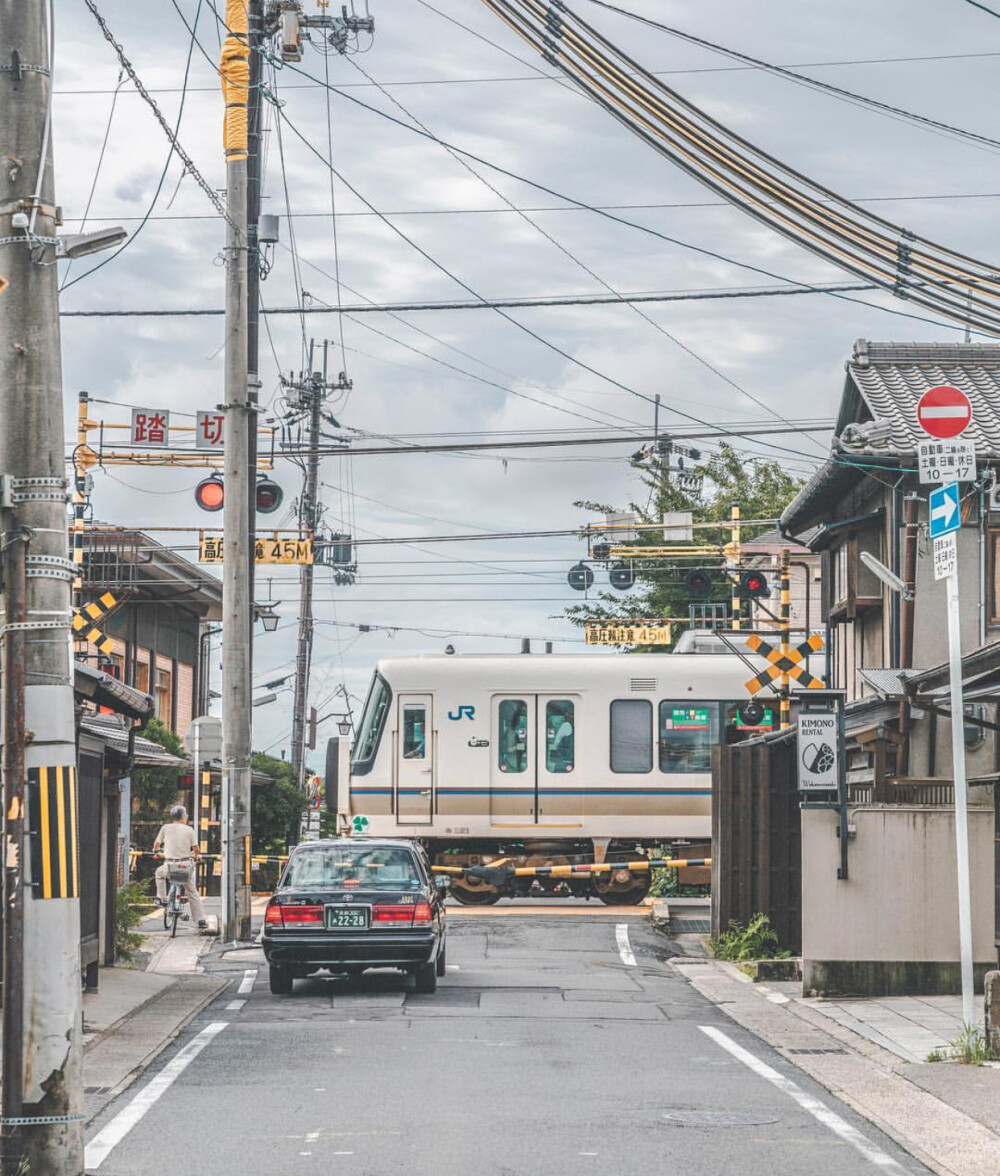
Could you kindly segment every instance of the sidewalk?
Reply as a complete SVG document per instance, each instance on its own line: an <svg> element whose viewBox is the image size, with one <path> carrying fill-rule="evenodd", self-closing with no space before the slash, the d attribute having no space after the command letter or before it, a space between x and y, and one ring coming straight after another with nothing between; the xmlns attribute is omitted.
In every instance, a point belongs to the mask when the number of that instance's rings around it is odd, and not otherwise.
<svg viewBox="0 0 1000 1176"><path fill-rule="evenodd" d="M824 1000L801 997L800 983L755 984L733 965L709 958L675 957L670 963L690 984L727 1014L896 1140L909 1153L942 1176L991 1176L1000 1171L1000 1066L967 1066L952 1062L926 1063L927 1052L948 1045L961 1030L960 997L909 997L872 1000Z"/></svg>

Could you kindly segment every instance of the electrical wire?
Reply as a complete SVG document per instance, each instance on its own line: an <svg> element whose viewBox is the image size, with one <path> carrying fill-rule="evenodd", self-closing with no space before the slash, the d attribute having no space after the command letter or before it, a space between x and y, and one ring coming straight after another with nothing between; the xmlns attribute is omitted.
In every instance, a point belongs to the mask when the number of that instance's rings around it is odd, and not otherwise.
<svg viewBox="0 0 1000 1176"><path fill-rule="evenodd" d="M999 12L976 0L965 0L965 2L978 9L994 17L1000 18L1000 12Z"/></svg>

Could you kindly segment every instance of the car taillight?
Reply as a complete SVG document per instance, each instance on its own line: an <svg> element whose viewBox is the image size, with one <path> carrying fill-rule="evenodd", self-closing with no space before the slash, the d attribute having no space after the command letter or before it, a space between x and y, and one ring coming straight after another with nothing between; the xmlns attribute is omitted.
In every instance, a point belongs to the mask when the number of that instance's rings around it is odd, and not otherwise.
<svg viewBox="0 0 1000 1176"><path fill-rule="evenodd" d="M373 907L372 918L373 924L412 925L416 908L412 905L404 904L377 904Z"/></svg>
<svg viewBox="0 0 1000 1176"><path fill-rule="evenodd" d="M323 920L323 905L296 905L286 904L281 907L283 922L285 927L296 924L321 924Z"/></svg>
<svg viewBox="0 0 1000 1176"><path fill-rule="evenodd" d="M272 901L266 908L264 919L265 926L283 926L282 913L281 905Z"/></svg>
<svg viewBox="0 0 1000 1176"><path fill-rule="evenodd" d="M418 902L414 911L413 926L429 926L432 922L432 913L430 904L426 902Z"/></svg>

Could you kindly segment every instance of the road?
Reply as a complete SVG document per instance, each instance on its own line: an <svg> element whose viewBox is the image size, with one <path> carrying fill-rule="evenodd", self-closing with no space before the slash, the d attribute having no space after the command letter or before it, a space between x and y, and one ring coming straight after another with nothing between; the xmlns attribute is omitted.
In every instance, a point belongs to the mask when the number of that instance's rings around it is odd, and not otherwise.
<svg viewBox="0 0 1000 1176"><path fill-rule="evenodd" d="M251 949L222 958L216 966L232 970L233 982L147 1075L109 1107L88 1133L88 1168L107 1176L158 1176L177 1167L224 1176L292 1176L334 1173L505 1176L648 1171L705 1174L845 1176L928 1171L799 1071L735 1024L673 972L668 961L676 949L635 910L613 916L583 906L554 918L542 911L464 912L450 920L447 975L435 996L417 996L398 973L368 973L353 987L334 979L299 981L292 997L271 997L259 952Z"/></svg>

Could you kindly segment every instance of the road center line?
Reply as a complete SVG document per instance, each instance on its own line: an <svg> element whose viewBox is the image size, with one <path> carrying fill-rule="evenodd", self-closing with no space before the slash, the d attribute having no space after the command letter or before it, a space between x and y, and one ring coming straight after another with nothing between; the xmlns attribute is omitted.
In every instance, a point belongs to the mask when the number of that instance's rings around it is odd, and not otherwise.
<svg viewBox="0 0 1000 1176"><path fill-rule="evenodd" d="M237 995L246 995L252 992L254 983L258 973L258 969L246 969L237 991Z"/></svg>
<svg viewBox="0 0 1000 1176"><path fill-rule="evenodd" d="M630 944L628 930L628 924L616 924L616 938L621 959L626 966L636 966L637 962Z"/></svg>
<svg viewBox="0 0 1000 1176"><path fill-rule="evenodd" d="M761 1077L786 1094L844 1141L848 1143L870 1162L886 1172L890 1172L905 1176L905 1168L877 1145L872 1143L856 1128L818 1099L808 1093L798 1085L736 1043L719 1029L708 1026L698 1026L704 1033L735 1058Z"/></svg>
<svg viewBox="0 0 1000 1176"><path fill-rule="evenodd" d="M97 1170L113 1149L128 1134L206 1046L227 1026L229 1022L211 1022L191 1041L112 1119L103 1127L85 1148L85 1167L88 1172Z"/></svg>

